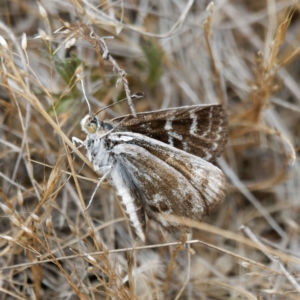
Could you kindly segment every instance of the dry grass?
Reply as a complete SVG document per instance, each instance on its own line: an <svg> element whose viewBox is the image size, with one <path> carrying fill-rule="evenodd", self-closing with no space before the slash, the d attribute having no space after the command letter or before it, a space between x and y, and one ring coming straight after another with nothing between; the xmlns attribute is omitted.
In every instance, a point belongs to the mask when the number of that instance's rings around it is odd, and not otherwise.
<svg viewBox="0 0 300 300"><path fill-rule="evenodd" d="M300 57L300 7L297 1L218 1L214 7L205 1L74 1L41 1L41 5L28 1L2 1L0 28L0 68L1 72L0 103L0 197L1 201L0 276L0 299L273 299L300 299L300 294L300 198L300 166L299 161L300 139ZM114 192L106 182L101 185L90 208L84 212L85 206L94 190L98 177L91 168L84 154L75 149L70 140L72 136L85 139L78 124L87 111L79 80L83 73L85 88L94 112L129 95L142 90L147 96L134 102L136 112L183 105L218 102L227 105L229 114L229 139L224 155L218 162L228 179L229 185L226 200L219 210L203 224L183 220L179 221L194 228L193 235L183 248L179 236L162 231L156 223L149 221L147 225L147 239L145 245L137 240ZM115 36L114 40L105 40L115 62L102 60L103 51L90 36L91 26L100 37ZM130 112L128 104L124 102L105 110L99 117L107 119ZM126 71L129 85L126 91L126 79L113 63ZM84 160L86 165L78 176ZM70 152L76 151L75 161Z"/></svg>

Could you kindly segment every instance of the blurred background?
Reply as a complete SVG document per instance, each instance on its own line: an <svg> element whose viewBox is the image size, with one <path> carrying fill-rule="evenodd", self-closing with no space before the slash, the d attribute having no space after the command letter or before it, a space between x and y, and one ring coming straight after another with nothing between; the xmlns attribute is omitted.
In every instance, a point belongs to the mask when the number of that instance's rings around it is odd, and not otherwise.
<svg viewBox="0 0 300 300"><path fill-rule="evenodd" d="M300 34L299 1L280 0L224 1L143 0L109 1L2 1L0 16L0 188L1 209L0 220L0 299L236 299L300 299L300 228L300 167L299 163L300 135ZM136 111L141 112L185 105L220 103L226 105L229 120L228 141L223 156L216 162L228 179L227 197L220 208L203 223L195 225L190 239L199 241L184 247L172 244L180 240L180 234L163 231L155 222L147 220L146 243L137 240L114 190L105 181L98 189L91 207L85 212L83 203L87 203L95 189L99 177L87 164L82 168L85 151L81 149L82 157L70 155L70 140L73 136L85 140L85 135L80 128L80 120L89 112L77 74L82 74L86 93L94 112L126 97L124 88L111 62L102 59L99 49L90 35L92 28L99 37L114 36L105 40L109 53L126 73L131 93L144 92L146 97L133 101ZM131 112L127 102L121 102L101 112L98 117L108 120ZM48 259L39 265L34 262ZM99 251L98 255L84 255Z"/></svg>

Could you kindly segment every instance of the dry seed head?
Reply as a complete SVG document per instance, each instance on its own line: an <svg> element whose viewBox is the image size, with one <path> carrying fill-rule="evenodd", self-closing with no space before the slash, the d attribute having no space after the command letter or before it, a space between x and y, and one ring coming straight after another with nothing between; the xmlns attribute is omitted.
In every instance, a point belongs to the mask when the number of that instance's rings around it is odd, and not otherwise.
<svg viewBox="0 0 300 300"><path fill-rule="evenodd" d="M36 214L32 213L31 212L31 216L33 220L39 223L40 223L40 219Z"/></svg>
<svg viewBox="0 0 300 300"><path fill-rule="evenodd" d="M122 30L123 28L123 26L121 26L118 24L115 25L116 35L118 36Z"/></svg>
<svg viewBox="0 0 300 300"><path fill-rule="evenodd" d="M22 36L21 46L24 51L26 51L27 45L27 38L26 33L23 33Z"/></svg>
<svg viewBox="0 0 300 300"><path fill-rule="evenodd" d="M86 257L91 263L96 264L97 264L97 260L91 256L90 255L86 255Z"/></svg>
<svg viewBox="0 0 300 300"><path fill-rule="evenodd" d="M124 272L122 267L119 263L117 266L118 272L120 275L120 277L124 277Z"/></svg>
<svg viewBox="0 0 300 300"><path fill-rule="evenodd" d="M40 15L41 15L41 17L46 19L47 17L47 13L44 7L38 2L37 2Z"/></svg>
<svg viewBox="0 0 300 300"><path fill-rule="evenodd" d="M299 225L292 219L286 219L285 221L286 223L292 230L299 231Z"/></svg>
<svg viewBox="0 0 300 300"><path fill-rule="evenodd" d="M9 207L2 203L0 203L0 207L3 211L5 213L8 215L12 215L13 213L13 212Z"/></svg>
<svg viewBox="0 0 300 300"><path fill-rule="evenodd" d="M33 235L33 233L29 228L22 224L21 225L21 229L23 229L27 234L32 235Z"/></svg>
<svg viewBox="0 0 300 300"><path fill-rule="evenodd" d="M51 217L50 217L48 218L47 218L46 222L46 226L50 232L53 228L53 226Z"/></svg>
<svg viewBox="0 0 300 300"><path fill-rule="evenodd" d="M188 248L188 252L192 255L194 255L196 253L194 249L192 248Z"/></svg>
<svg viewBox="0 0 300 300"><path fill-rule="evenodd" d="M8 45L5 39L1 36L0 37L0 45L6 49L8 50Z"/></svg>
<svg viewBox="0 0 300 300"><path fill-rule="evenodd" d="M17 190L17 200L20 207L22 207L24 202L24 199L21 191L19 187Z"/></svg>
<svg viewBox="0 0 300 300"><path fill-rule="evenodd" d="M76 67L75 73L77 77L77 78L82 79L80 78L79 78L79 74L83 71L83 67L81 63L77 68Z"/></svg>
<svg viewBox="0 0 300 300"><path fill-rule="evenodd" d="M35 39L50 40L50 37L47 35L45 31L39 28L38 27L38 31L39 35L34 38Z"/></svg>
<svg viewBox="0 0 300 300"><path fill-rule="evenodd" d="M244 261L240 263L241 266L245 268L250 268L251 266L251 264L247 262Z"/></svg>
<svg viewBox="0 0 300 300"><path fill-rule="evenodd" d="M5 235L0 235L0 238L4 239L10 242L15 242L15 238L14 240L12 237Z"/></svg>
<svg viewBox="0 0 300 300"><path fill-rule="evenodd" d="M207 6L206 11L207 11L211 13L212 13L214 9L214 4L215 6L214 2L210 2Z"/></svg>
<svg viewBox="0 0 300 300"><path fill-rule="evenodd" d="M12 223L18 227L22 226L21 225L20 221L15 217L13 215L10 219Z"/></svg>
<svg viewBox="0 0 300 300"><path fill-rule="evenodd" d="M65 49L69 49L70 48L75 44L76 40L76 38L72 38L66 42L65 45Z"/></svg>
<svg viewBox="0 0 300 300"><path fill-rule="evenodd" d="M265 289L260 291L263 292L267 294L278 294L278 291L273 289Z"/></svg>
<svg viewBox="0 0 300 300"><path fill-rule="evenodd" d="M7 74L7 70L5 65L3 56L0 56L1 65L2 69L2 72L5 74Z"/></svg>
<svg viewBox="0 0 300 300"><path fill-rule="evenodd" d="M65 21L63 23L66 28L70 27L70 23Z"/></svg>

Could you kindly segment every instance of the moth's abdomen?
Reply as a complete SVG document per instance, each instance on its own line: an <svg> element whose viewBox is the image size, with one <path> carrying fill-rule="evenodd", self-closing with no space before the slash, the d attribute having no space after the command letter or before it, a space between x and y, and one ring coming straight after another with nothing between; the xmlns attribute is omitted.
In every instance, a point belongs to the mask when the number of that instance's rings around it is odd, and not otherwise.
<svg viewBox="0 0 300 300"><path fill-rule="evenodd" d="M120 164L116 163L112 170L110 175L111 179L111 183L115 188L119 197L121 197L121 201L130 220L131 224L135 229L136 233L141 240L145 242L145 229L146 225L145 214L143 207L140 203L139 197L140 197L137 191L133 186L130 177L127 176L126 172Z"/></svg>

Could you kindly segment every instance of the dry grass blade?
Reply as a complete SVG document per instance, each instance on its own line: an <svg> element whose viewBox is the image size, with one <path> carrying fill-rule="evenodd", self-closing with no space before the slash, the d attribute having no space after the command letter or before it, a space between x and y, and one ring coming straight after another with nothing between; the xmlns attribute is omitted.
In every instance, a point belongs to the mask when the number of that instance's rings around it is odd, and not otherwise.
<svg viewBox="0 0 300 300"><path fill-rule="evenodd" d="M221 1L210 3L201 0L153 1L102 1L98 7L93 1L43 2L24 1L3 1L0 29L0 231L1 299L127 299L299 299L300 196L300 117L300 71L299 4L294 1L279 0L257 1ZM193 240L180 241L180 233L163 231L153 220L147 220L146 243L137 240L115 192L105 180L95 189L100 177L86 157L84 147L72 144L72 136L84 141L85 137L80 128L80 121L87 113L96 114L102 120L128 114L186 105L215 102L225 104L229 115L228 142L223 156L217 163L226 175L229 188L223 205L202 224L180 219L175 220L193 228ZM90 208L84 210L91 195L95 196ZM138 98L130 105L132 94Z"/></svg>

